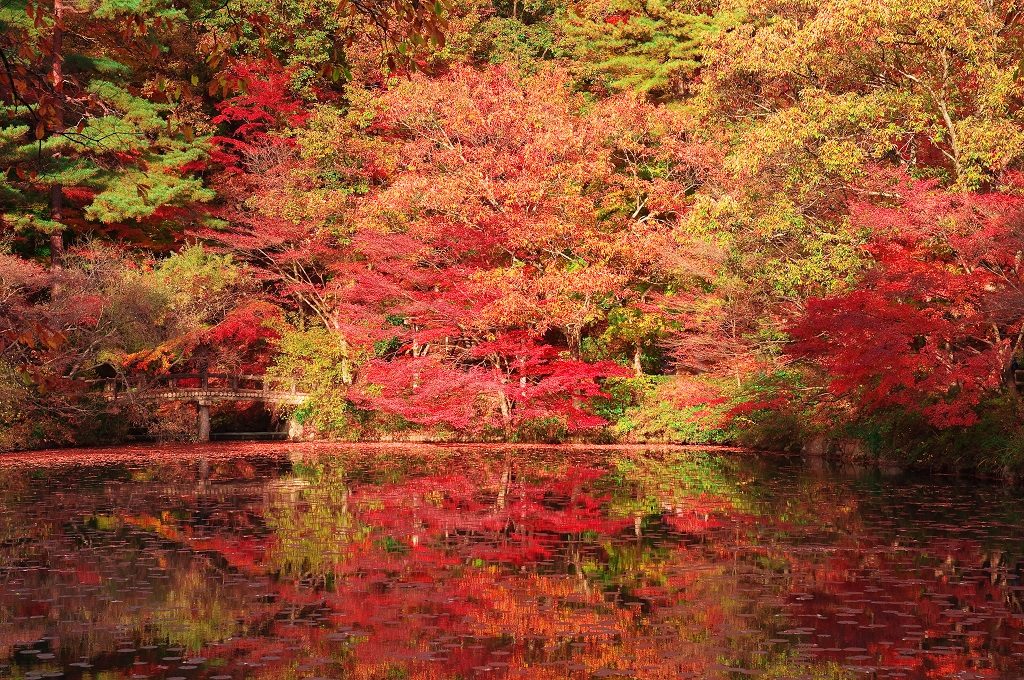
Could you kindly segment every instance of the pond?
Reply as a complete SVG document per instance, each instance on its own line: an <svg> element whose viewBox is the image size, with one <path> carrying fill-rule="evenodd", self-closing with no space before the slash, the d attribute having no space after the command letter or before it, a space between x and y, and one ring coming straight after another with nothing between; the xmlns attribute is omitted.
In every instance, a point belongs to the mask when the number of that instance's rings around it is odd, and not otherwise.
<svg viewBox="0 0 1024 680"><path fill-rule="evenodd" d="M595 449L229 444L0 456L0 678L370 679L435 678L1024 678L1024 524L1022 495L1003 487L946 478L917 479L807 465L804 461L733 452L671 449Z"/></svg>

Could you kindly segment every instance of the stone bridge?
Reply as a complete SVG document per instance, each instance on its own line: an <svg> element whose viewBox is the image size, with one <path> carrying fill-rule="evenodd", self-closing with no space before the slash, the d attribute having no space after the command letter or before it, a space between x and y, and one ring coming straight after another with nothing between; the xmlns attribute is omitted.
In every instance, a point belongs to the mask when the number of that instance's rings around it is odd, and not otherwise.
<svg viewBox="0 0 1024 680"><path fill-rule="evenodd" d="M298 391L294 381L262 375L209 373L174 373L163 375L133 375L119 382L112 379L105 382L104 391L110 401L131 400L182 401L195 403L197 410L197 433L199 441L208 441L210 437L210 405L215 402L229 401L240 402L261 402L270 404L299 405L308 398L309 394ZM289 423L289 437L294 438L297 423Z"/></svg>

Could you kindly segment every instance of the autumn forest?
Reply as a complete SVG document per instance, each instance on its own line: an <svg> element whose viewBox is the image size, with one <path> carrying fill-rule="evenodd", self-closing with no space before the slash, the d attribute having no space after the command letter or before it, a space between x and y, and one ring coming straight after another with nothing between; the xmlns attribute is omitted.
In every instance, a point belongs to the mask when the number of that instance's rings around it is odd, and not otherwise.
<svg viewBox="0 0 1024 680"><path fill-rule="evenodd" d="M1024 407L1017 383L1024 351L1024 5L1014 0L220 0L3 0L0 26L0 450L194 437L196 407L187 401L133 398L143 383L179 376L178 386L206 388L211 376L234 389L251 375L300 399L213 405L214 426L253 410L300 430L302 439L726 444L1011 475L1024 471Z"/></svg>

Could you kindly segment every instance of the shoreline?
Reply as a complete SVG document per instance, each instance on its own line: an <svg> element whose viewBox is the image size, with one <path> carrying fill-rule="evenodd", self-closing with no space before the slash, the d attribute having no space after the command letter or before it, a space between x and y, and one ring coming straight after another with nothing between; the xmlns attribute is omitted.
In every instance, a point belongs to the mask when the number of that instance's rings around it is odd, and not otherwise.
<svg viewBox="0 0 1024 680"><path fill-rule="evenodd" d="M160 460L161 454L170 460L226 459L279 452L321 453L326 449L342 451L362 450L425 450L429 449L535 451L696 451L784 456L793 454L765 451L744 447L717 445L697 445L662 443L640 444L572 444L461 442L456 443L436 442L333 442L325 440L308 442L229 441L223 442L117 445L98 447L70 447L0 452L0 468L45 464L97 464L135 461L141 459Z"/></svg>
<svg viewBox="0 0 1024 680"><path fill-rule="evenodd" d="M437 442L412 442L390 441L354 442L322 440L289 442L285 441L236 440L196 443L181 442L163 443L149 442L138 444L0 451L0 470L33 467L39 468L80 465L100 465L121 463L222 461L240 458L287 454L312 456L345 451L427 451L432 450L469 451L606 452L632 452L638 454L677 451L702 451L753 456L769 459L798 459L811 466L854 471L876 470L887 475L916 473L934 477L976 480L980 482L1003 483L1015 488L1023 485L1024 477L1017 475L1000 475L977 468L954 469L918 466L902 466L883 459L875 461L857 461L829 455L824 456L806 452L762 449L750 447L713 444L677 444L664 442L599 444L579 443Z"/></svg>

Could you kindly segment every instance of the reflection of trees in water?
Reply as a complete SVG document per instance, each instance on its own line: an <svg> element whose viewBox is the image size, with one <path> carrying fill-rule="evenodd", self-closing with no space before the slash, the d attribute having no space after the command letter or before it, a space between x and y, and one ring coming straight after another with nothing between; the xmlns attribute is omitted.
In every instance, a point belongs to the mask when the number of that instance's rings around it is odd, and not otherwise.
<svg viewBox="0 0 1024 680"><path fill-rule="evenodd" d="M239 632L239 621L254 616L253 607L243 593L223 588L217 579L211 579L209 567L192 564L190 569L174 572L162 602L156 602L151 613L142 622L134 621L134 625L141 623L153 632L150 643L167 641L173 645L179 645L190 651L197 652L212 641L223 640Z"/></svg>
<svg viewBox="0 0 1024 680"><path fill-rule="evenodd" d="M299 582L310 587L332 587L335 570L370 533L369 527L358 520L350 505L350 494L345 468L339 463L296 464L294 477L274 482L268 493L264 512L267 526L274 534L266 568L279 577Z"/></svg>
<svg viewBox="0 0 1024 680"><path fill-rule="evenodd" d="M420 621L470 633L477 638L511 642L514 650L504 663L523 666L536 660L569 659L583 672L648 665L641 677L666 677L681 670L679 654L669 653L687 638L691 670L708 670L725 650L710 642L729 638L726 633L749 625L750 609L759 609L759 623L771 623L772 609L735 594L740 575L716 563L717 555L682 551L678 537L672 541L632 537L633 520L612 517L608 495L592 488L608 474L606 469L568 464L532 467L506 459L465 466L460 473L405 477L391 475L391 484L347 483L341 465L300 472L309 482L298 503L286 506L285 521L273 520L279 546L288 546L293 564L303 559L305 577L313 564L331 570L315 582L329 586L323 600L349 624L370 633L356 648L355 677L374 677L370 669L383 667L379 660L403 656L396 649L424 652L423 641L437 630L417 628ZM732 648L734 658L764 666L752 653L766 636L761 633ZM657 611L663 644L651 645L647 637L654 625L649 604L657 600ZM400 664L411 677L428 677L416 663ZM801 667L774 655L768 661L793 671ZM699 483L699 497L710 500L709 483ZM411 583L434 583L435 578L444 595L431 586L415 587ZM652 507L671 507L668 499L658 497ZM719 473L716 488L725 488L727 480ZM715 498L716 507L728 507L727 499ZM680 571L678 563L684 554L690 562Z"/></svg>
<svg viewBox="0 0 1024 680"><path fill-rule="evenodd" d="M128 524L111 521L96 522L96 516L91 516L79 526L65 525L65 533L55 533L27 548L23 557L16 576L5 572L2 579L6 586L0 594L0 610L10 624L17 617L17 624L1 629L14 634L3 642L9 656L11 644L28 645L45 636L59 640L61 657L74 659L112 652L119 647L161 643L179 644L194 651L213 640L226 638L238 631L238 623L249 611L246 588L227 586L206 557L173 550L173 546L154 546ZM24 625L26 616L31 625Z"/></svg>
<svg viewBox="0 0 1024 680"><path fill-rule="evenodd" d="M923 591L949 595L944 606L991 614L995 602L1014 613L1015 551L961 539L895 545L890 527L871 518L873 505L847 483L819 475L781 474L758 462L697 453L525 456L482 452L435 457L412 450L402 454L356 451L334 457L293 461L286 475L274 464L241 460L143 466L81 480L14 478L1 492L0 523L12 537L32 535L40 548L20 551L3 547L0 582L20 578L17 590L0 590L0 621L11 621L38 605L48 617L0 627L0 649L50 634L72 655L107 654L123 642L177 645L226 660L228 670L251 662L252 677L277 678L319 676L435 678L473 675L475 666L507 664L534 677L582 677L615 668L639 678L726 676L727 667L760 669L766 677L835 677L848 652L797 655L792 644L771 641L793 628L793 642L846 634L838 615L882 579L886 596L904 603L903 616L931 628L949 619ZM903 635L895 624L858 633L868 653L893 664L903 662L879 644ZM1008 626L983 617L987 630L976 651L958 652L944 669L982 663L988 644ZM60 501L39 505L42 482L61 489ZM29 576L15 576L15 561L44 566ZM872 625L867 616L881 608L862 604L858 624ZM976 625L968 615L957 622L965 636ZM304 665L319 658L316 672Z"/></svg>
<svg viewBox="0 0 1024 680"><path fill-rule="evenodd" d="M196 465L157 464L145 467L105 469L84 474L62 470L4 470L0 516L5 538L0 544L0 621L13 622L0 628L2 655L10 655L10 644L28 645L45 636L59 640L61 657L72 659L112 653L117 647L157 643L179 645L191 650L239 632L239 622L253 611L251 592L244 584L226 581L223 561L210 554L183 549L194 536L187 521L207 495L207 505L220 503L226 496L223 488L213 492L203 479L209 480L212 471ZM234 494L251 492L255 487L244 482L232 485ZM215 513L208 513L210 523L216 524ZM243 461L233 468L247 471Z"/></svg>

